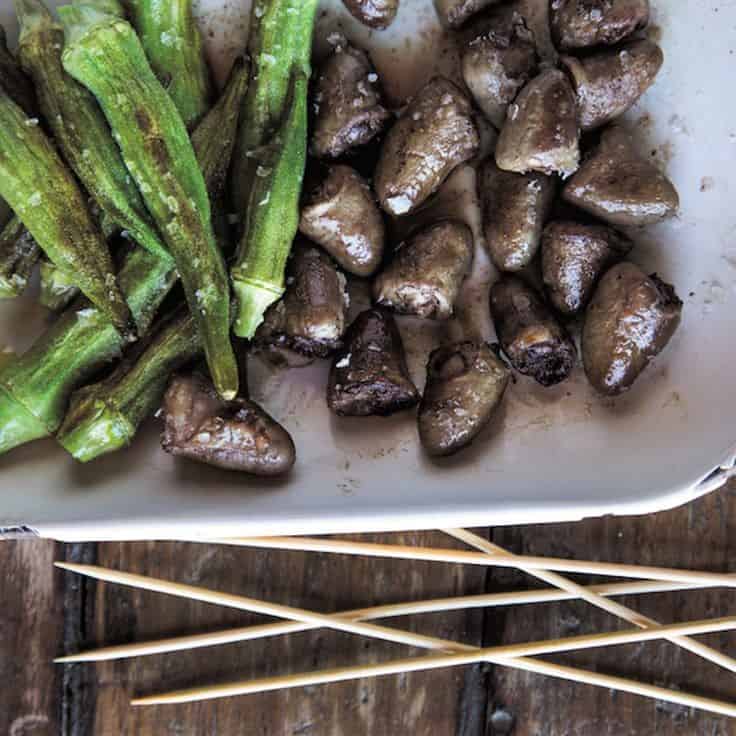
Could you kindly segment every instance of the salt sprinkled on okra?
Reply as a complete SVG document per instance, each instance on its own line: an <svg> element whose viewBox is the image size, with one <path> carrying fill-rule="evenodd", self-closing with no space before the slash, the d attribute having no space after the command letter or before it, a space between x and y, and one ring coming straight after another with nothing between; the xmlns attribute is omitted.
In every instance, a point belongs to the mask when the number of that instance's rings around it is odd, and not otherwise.
<svg viewBox="0 0 736 736"><path fill-rule="evenodd" d="M136 163L129 171L136 180L152 186L153 192L142 192L143 198L173 257L202 339L206 358L216 388L225 400L234 397L238 388L238 370L230 339L230 300L226 269L213 230L208 193L185 125L170 96L154 75L137 35L129 23L107 12L102 0L58 8L67 33L67 44L62 57L65 70L88 88L96 97L112 130L118 135L119 145L125 159ZM194 292L208 285L205 303L198 304ZM193 258L200 258L199 269L192 268ZM103 49L104 57L94 55L95 49ZM120 95L126 98L126 105L117 104Z"/></svg>

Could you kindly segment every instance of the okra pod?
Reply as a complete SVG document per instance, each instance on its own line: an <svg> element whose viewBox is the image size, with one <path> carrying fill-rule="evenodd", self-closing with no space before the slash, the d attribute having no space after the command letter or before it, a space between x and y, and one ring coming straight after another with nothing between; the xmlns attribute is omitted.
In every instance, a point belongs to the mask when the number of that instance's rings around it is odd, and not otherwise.
<svg viewBox="0 0 736 736"><path fill-rule="evenodd" d="M36 99L32 82L23 71L14 55L8 50L5 29L0 25L0 85L5 91L23 110L27 115L31 116L35 114L36 106Z"/></svg>
<svg viewBox="0 0 736 736"><path fill-rule="evenodd" d="M249 51L253 66L252 82L244 103L242 118L246 123L240 127L232 167L231 180L232 202L235 211L241 211L248 205L251 185L254 181L259 164L256 155L259 149L271 141L284 118L292 76L295 69L300 69L308 80L310 73L311 44L317 0L257 0L252 7L249 40Z"/></svg>
<svg viewBox="0 0 736 736"><path fill-rule="evenodd" d="M140 424L159 405L171 373L202 351L194 321L189 313L184 313L162 327L139 356L132 363L124 361L107 379L80 389L73 394L68 411L57 435L57 439L63 447L79 461L86 462L99 456L119 449L130 444Z"/></svg>
<svg viewBox="0 0 736 736"><path fill-rule="evenodd" d="M61 424L70 394L92 374L118 355L123 346L123 341L107 320L83 298L62 314L56 323L36 341L27 353L14 359L0 369L0 453L22 444L54 433ZM140 336L145 335L159 306L177 279L177 274L169 263L137 247L126 255L119 276L120 283L129 302ZM230 104L213 108L200 125L208 125L211 130L219 130L223 140L232 140L238 121L231 113L233 109L239 110L243 95L242 70L232 75L222 95ZM207 146L195 135L195 151L209 191L216 191L223 155L229 160L231 149L226 146Z"/></svg>
<svg viewBox="0 0 736 736"><path fill-rule="evenodd" d="M131 360L126 360L105 380L79 389L72 395L67 413L57 435L57 441L79 461L86 462L130 444L141 422L160 405L170 373L200 353L201 347L191 314L185 313L165 324L144 349ZM220 99L209 115L202 121L191 137L201 163L205 164L205 175L211 199L216 200L223 192L236 131L240 104L248 85L248 68L243 58L235 60L227 85ZM245 385L241 376L241 389Z"/></svg>
<svg viewBox="0 0 736 736"><path fill-rule="evenodd" d="M146 208L135 184L129 174L103 114L92 94L64 71L61 59L65 33L40 0L14 0L20 24L19 58L23 67L32 78L36 89L40 111L64 157L101 210L122 229L127 230L140 245L163 258L171 257Z"/></svg>
<svg viewBox="0 0 736 736"><path fill-rule="evenodd" d="M69 394L77 385L120 354L125 342L101 310L80 299L60 316L48 331L25 353L0 369L0 451L5 451L25 442L54 433L63 419ZM128 255L119 275L120 285L128 301L140 335L145 334L159 305L175 281L175 273L170 264L136 247Z"/></svg>
<svg viewBox="0 0 736 736"><path fill-rule="evenodd" d="M28 118L18 105L5 93L0 93L0 194L8 203L49 258L67 273L73 273L80 290L98 307L123 335L127 336L131 330L130 313L116 280L112 260L102 233L89 212L86 200L75 180L34 118Z"/></svg>
<svg viewBox="0 0 736 736"><path fill-rule="evenodd" d="M239 337L252 338L268 306L278 300L284 291L284 269L298 225L299 217L298 208L307 150L307 91L316 0L272 0L254 4L255 39L252 43L254 77L245 101L241 131L234 159L234 184L241 206L245 206L244 230L230 275L237 304L233 330Z"/></svg>
<svg viewBox="0 0 736 736"><path fill-rule="evenodd" d="M245 228L230 272L236 303L235 308L234 333L240 337L252 339L268 307L282 296L285 288L285 267L298 226L299 218L298 207L306 156L307 110L307 78L300 73L293 80L294 91L288 112L276 135L276 142L273 147L260 149L258 173L251 190L249 203L245 213Z"/></svg>
<svg viewBox="0 0 736 736"><path fill-rule="evenodd" d="M129 23L88 4L58 8L67 33L67 45L63 53L64 68L94 94L100 104L122 152L124 160L173 256L182 281L189 306L196 320L213 382L222 397L228 399L237 395L238 370L230 339L230 296L226 269L214 235L207 189L185 126L171 99L154 75L138 38Z"/></svg>
<svg viewBox="0 0 736 736"><path fill-rule="evenodd" d="M191 129L209 109L211 103L213 87L209 68L205 57L200 31L193 16L191 0L131 0L127 4L131 19L153 70L171 97L187 127Z"/></svg>
<svg viewBox="0 0 736 736"><path fill-rule="evenodd" d="M30 276L39 258L40 251L36 243L17 217L13 216L0 233L0 299L16 297L25 290Z"/></svg>
<svg viewBox="0 0 736 736"><path fill-rule="evenodd" d="M7 39L4 27L0 26L0 86L23 110L26 114L32 117L36 114L36 98L32 83L22 70L17 60L7 47ZM4 248L0 258L3 262L1 279L3 279L2 298L9 296L15 296L23 290L25 283L17 293L12 293L13 287L7 293L5 281L7 274L5 270L8 257L13 258L14 248L2 235L2 244ZM7 203L0 199L0 221L8 227L13 216ZM18 237L22 238L27 231L23 230ZM18 227L18 221L15 217L14 229ZM11 271L10 276L17 271Z"/></svg>
<svg viewBox="0 0 736 736"><path fill-rule="evenodd" d="M233 151L235 144L241 105L249 86L250 62L245 56L238 56L234 61L225 87L219 99L211 111L199 124L191 135L192 144L199 160L209 162L211 169L204 173L211 202L217 201L224 195Z"/></svg>

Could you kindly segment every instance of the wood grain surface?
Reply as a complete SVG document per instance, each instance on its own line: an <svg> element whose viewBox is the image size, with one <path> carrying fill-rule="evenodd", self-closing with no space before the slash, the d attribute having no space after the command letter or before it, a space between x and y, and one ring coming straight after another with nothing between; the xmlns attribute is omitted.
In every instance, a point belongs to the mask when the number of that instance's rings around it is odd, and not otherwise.
<svg viewBox="0 0 736 736"><path fill-rule="evenodd" d="M177 543L135 543L61 546L44 540L0 542L0 677L0 733L15 736L225 735L232 736L611 736L725 736L736 733L736 725L728 720L630 696L485 666L367 680L182 706L130 709L130 695L200 684L384 659L413 653L406 647L320 630L293 636L119 662L53 667L52 656L84 647L194 632L268 620L262 617L155 594L95 583L52 570L53 558L90 562L328 612L384 602L537 586L532 580L514 571L288 552L272 552ZM572 524L494 529L491 539L517 552L731 571L736 550L736 484L684 508L644 518L609 518ZM543 606L420 616L393 622L419 631L476 644L508 642L622 628L622 624L580 602L567 602ZM558 661L732 700L736 699L736 677L668 644L652 643L559 657ZM628 598L625 603L665 622L734 614L734 591L715 590ZM366 539L438 546L459 546L439 533L410 533L399 535L366 535ZM708 643L735 653L736 634L707 636Z"/></svg>

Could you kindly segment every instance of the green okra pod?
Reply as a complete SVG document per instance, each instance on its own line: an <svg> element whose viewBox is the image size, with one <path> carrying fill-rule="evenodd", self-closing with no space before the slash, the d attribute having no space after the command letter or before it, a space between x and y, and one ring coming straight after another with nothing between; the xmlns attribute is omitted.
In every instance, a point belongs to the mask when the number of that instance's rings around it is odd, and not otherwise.
<svg viewBox="0 0 736 736"><path fill-rule="evenodd" d="M258 157L259 165L251 191L249 204L245 212L244 231L230 272L236 303L236 311L233 330L240 337L252 339L268 307L282 296L285 288L285 267L298 226L299 216L299 201L306 157L307 101L307 78L300 73L293 81L294 92L282 125L278 130L275 145L259 149Z"/></svg>
<svg viewBox="0 0 736 736"><path fill-rule="evenodd" d="M192 144L199 160L209 162L211 169L204 173L211 202L215 202L224 195L237 132L242 102L249 86L250 62L246 57L238 56L234 61L225 87L217 102L210 112L199 124L191 135Z"/></svg>
<svg viewBox="0 0 736 736"><path fill-rule="evenodd" d="M8 49L5 30L0 25L0 85L5 91L23 110L28 116L34 116L36 109L36 98L32 82L23 71L15 57Z"/></svg>
<svg viewBox="0 0 736 736"><path fill-rule="evenodd" d="M80 299L60 316L58 320L24 355L16 357L0 369L0 453L22 444L54 433L61 424L70 394L97 370L119 355L124 342L106 319L84 299ZM169 263L137 247L126 255L119 274L119 281L128 300L140 335L146 334L157 309L177 279L177 274ZM239 110L243 92L242 71L235 69L223 93L223 98L228 100L228 106L219 105L212 109L200 125L208 124L211 130L219 131L223 141L231 140L239 118L231 114L233 109ZM231 146L205 146L199 137L195 136L195 150L208 190L213 193L217 191L223 157L230 158Z"/></svg>
<svg viewBox="0 0 736 736"><path fill-rule="evenodd" d="M200 31L193 16L191 0L130 0L127 4L131 19L153 70L168 92L188 128L194 127L210 107L213 89L210 71L205 57Z"/></svg>
<svg viewBox="0 0 736 736"><path fill-rule="evenodd" d="M25 228L17 217L12 217L0 233L0 299L9 298L18 296L25 290L30 276L40 256L40 250L30 234Z"/></svg>
<svg viewBox="0 0 736 736"><path fill-rule="evenodd" d="M0 370L0 452L28 441L54 433L63 419L69 394L78 385L100 368L120 354L125 342L103 312L81 298L60 316L51 328L25 353L10 362ZM177 278L170 264L137 247L127 257L119 275L120 285L128 300L139 334L145 334L159 305ZM10 421L13 416L23 420L22 427Z"/></svg>
<svg viewBox="0 0 736 736"><path fill-rule="evenodd" d="M28 118L18 105L6 94L0 92L0 193L18 216L46 255L63 270L74 275L80 289L108 318L123 335L128 336L131 330L130 313L116 280L112 260L103 235L88 210L86 200L75 180L34 118Z"/></svg>
<svg viewBox="0 0 736 736"><path fill-rule="evenodd" d="M230 340L230 296L226 269L214 235L207 189L185 126L171 99L153 74L139 40L130 24L89 4L58 8L67 32L67 44L62 57L65 70L94 93L101 106L121 150L127 167L134 179L176 263L190 308L196 320L213 382L224 399L237 395L238 381L237 365Z"/></svg>
<svg viewBox="0 0 736 736"><path fill-rule="evenodd" d="M306 160L307 140L307 92L316 0L267 0L255 4L253 16L254 29L251 45L254 67L253 80L244 104L243 119L233 165L233 184L239 207L244 209L244 228L235 261L231 268L231 278L236 301L234 331L239 337L252 338L268 306L279 299L284 289L284 269L298 225L300 193Z"/></svg>
<svg viewBox="0 0 736 736"><path fill-rule="evenodd" d="M103 381L79 389L72 394L67 413L57 435L59 443L79 461L86 462L129 445L142 421L160 406L170 373L202 352L192 316L186 312L165 324L143 349L134 345L135 356L130 360L124 359L116 370ZM241 102L248 85L248 68L244 59L236 59L225 89L218 102L192 135L193 144L204 171L211 199L216 201L223 193L234 141ZM241 388L245 385L241 377Z"/></svg>
<svg viewBox="0 0 736 736"><path fill-rule="evenodd" d="M240 127L232 164L231 179L232 206L239 212L247 208L251 186L255 179L258 164L254 156L259 149L270 142L284 118L291 80L295 69L300 69L308 79L311 72L310 65L312 37L317 0L259 0L252 5L249 38L249 52L253 63L252 81L245 100L242 115L243 123Z"/></svg>
<svg viewBox="0 0 736 736"><path fill-rule="evenodd" d="M189 313L184 313L165 324L133 362L125 361L108 377L100 382L81 388L72 395L69 409L56 437L63 447L79 461L86 462L99 456L119 449L130 444L141 422L155 410L164 394L170 374L200 353L201 348L194 321Z"/></svg>
<svg viewBox="0 0 736 736"><path fill-rule="evenodd" d="M103 114L93 95L64 71L61 59L65 33L40 0L14 0L20 24L19 58L23 67L32 78L36 89L40 111L64 157L103 213L122 229L126 229L141 246L163 258L171 258L167 248L158 232L128 171Z"/></svg>

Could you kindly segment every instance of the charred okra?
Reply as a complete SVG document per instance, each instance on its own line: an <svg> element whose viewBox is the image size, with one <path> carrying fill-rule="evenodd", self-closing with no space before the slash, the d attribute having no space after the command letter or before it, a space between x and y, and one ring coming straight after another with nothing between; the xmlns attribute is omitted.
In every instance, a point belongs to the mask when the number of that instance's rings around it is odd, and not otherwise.
<svg viewBox="0 0 736 736"><path fill-rule="evenodd" d="M100 382L81 388L72 395L70 405L56 439L77 460L85 462L130 444L141 422L155 410L164 394L170 374L202 351L191 314L185 313L162 327L132 364L124 360L110 376Z"/></svg>
<svg viewBox="0 0 736 736"><path fill-rule="evenodd" d="M17 217L13 217L0 232L0 299L15 297L21 294L25 290L30 276L40 256L40 250L30 234L25 228Z"/></svg>
<svg viewBox="0 0 736 736"><path fill-rule="evenodd" d="M82 299L62 314L58 321L24 354L14 359L0 370L0 451L6 451L20 444L54 433L62 421L70 392L97 370L119 355L125 343L104 313ZM159 305L177 278L171 265L136 247L127 257L119 275L120 284L130 306L139 334L145 334Z"/></svg>
<svg viewBox="0 0 736 736"><path fill-rule="evenodd" d="M193 16L191 0L129 0L126 6L152 69L168 92L186 125L190 129L196 125L210 107L213 89L210 72L205 56L200 31Z"/></svg>
<svg viewBox="0 0 736 736"><path fill-rule="evenodd" d="M238 370L230 339L230 299L226 269L214 235L207 189L185 126L171 99L152 72L139 40L129 23L91 5L60 7L59 12L67 30L67 45L62 56L65 70L92 91L100 104L122 152L124 160L175 261L191 311L196 320L210 371L215 385L224 398L232 398L237 394Z"/></svg>
<svg viewBox="0 0 736 736"><path fill-rule="evenodd" d="M0 92L0 193L25 225L38 245L54 263L67 273L73 274L78 287L107 317L125 337L131 334L130 312L116 280L112 259L102 233L89 212L86 200L72 174L63 162L35 118L28 118L7 94Z"/></svg>
<svg viewBox="0 0 736 736"><path fill-rule="evenodd" d="M307 89L309 76L312 33L317 0L266 0L254 4L253 21L256 27L251 40L254 74L242 115L246 124L242 125L233 166L233 181L236 205L245 215L243 234L230 272L236 303L234 331L239 337L252 338L267 308L282 296L284 289L284 269L299 222L299 200L306 159L307 137Z"/></svg>
<svg viewBox="0 0 736 736"><path fill-rule="evenodd" d="M37 92L40 111L64 157L91 195L100 209L122 229L127 230L141 246L162 258L171 258L128 172L102 112L92 94L64 71L61 58L65 33L40 0L15 0L20 24L19 57L24 69L31 75Z"/></svg>
<svg viewBox="0 0 736 736"><path fill-rule="evenodd" d="M120 354L124 341L100 311L83 299L62 314L57 322L23 355L15 358L0 369L0 453L55 432L62 421L70 393L98 369ZM136 247L125 257L119 279L135 319L139 335L145 335L159 306L178 278L170 263ZM201 147L195 142L199 164L209 191L216 191L223 156L229 157L238 115L232 115L232 109L239 110L243 89L238 74L232 74L223 95L232 107L219 105L211 110L201 124L220 131L221 139L231 145Z"/></svg>
<svg viewBox="0 0 736 736"><path fill-rule="evenodd" d="M260 0L252 5L248 50L253 64L252 79L241 113L243 121L249 121L240 128L233 158L231 178L232 204L236 211L242 211L248 206L252 184L256 178L257 167L265 165L259 160L258 151L274 139L289 113L289 101L293 107L292 78L300 73L309 79L312 35L317 2L313 0Z"/></svg>

